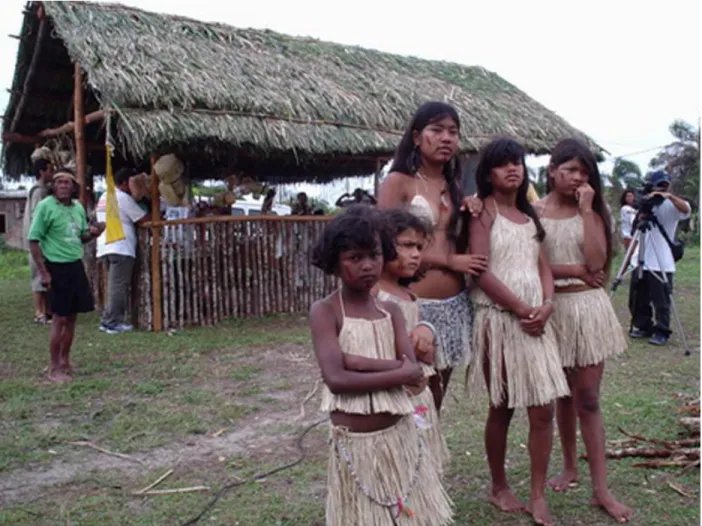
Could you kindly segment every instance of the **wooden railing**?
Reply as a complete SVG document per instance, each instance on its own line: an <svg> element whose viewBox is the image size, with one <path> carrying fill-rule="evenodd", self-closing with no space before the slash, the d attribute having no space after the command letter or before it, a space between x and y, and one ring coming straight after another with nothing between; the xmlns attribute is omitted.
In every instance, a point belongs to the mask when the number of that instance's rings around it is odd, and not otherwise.
<svg viewBox="0 0 702 526"><path fill-rule="evenodd" d="M202 218L152 222L139 229L139 260L135 290L132 296L134 320L139 328L150 330L167 330L195 325L210 325L229 318L253 317L281 313L306 312L312 302L331 292L337 280L324 274L310 264L311 250L330 218L320 217L283 217L271 216L257 217L223 216ZM95 269L96 291L103 278L104 270ZM159 242L154 249L154 238Z"/></svg>

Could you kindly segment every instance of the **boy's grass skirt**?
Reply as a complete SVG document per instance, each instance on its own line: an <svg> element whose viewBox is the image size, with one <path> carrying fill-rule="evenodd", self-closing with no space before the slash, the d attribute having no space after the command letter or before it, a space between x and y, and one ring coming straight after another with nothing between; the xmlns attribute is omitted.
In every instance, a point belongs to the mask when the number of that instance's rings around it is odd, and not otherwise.
<svg viewBox="0 0 702 526"><path fill-rule="evenodd" d="M610 300L603 288L585 291L557 293L554 296L554 312L551 318L557 341L562 365L567 368L591 366L599 363L612 356L620 354L627 349L627 340Z"/></svg>
<svg viewBox="0 0 702 526"><path fill-rule="evenodd" d="M476 311L473 345L475 358L467 374L467 386L482 384L484 364L489 360L489 396L491 405L497 407L506 403L509 408L542 406L570 394L569 388L561 363L553 329L550 322L546 324L544 335L537 337L530 336L522 330L519 319L511 313L492 306L479 306Z"/></svg>
<svg viewBox="0 0 702 526"><path fill-rule="evenodd" d="M331 444L328 471L328 481L326 511L326 526L440 526L452 523L452 504L442 485L439 474L426 450L426 446L416 426L412 415L406 415L394 426L380 431L368 433L352 433L343 428L331 426Z"/></svg>

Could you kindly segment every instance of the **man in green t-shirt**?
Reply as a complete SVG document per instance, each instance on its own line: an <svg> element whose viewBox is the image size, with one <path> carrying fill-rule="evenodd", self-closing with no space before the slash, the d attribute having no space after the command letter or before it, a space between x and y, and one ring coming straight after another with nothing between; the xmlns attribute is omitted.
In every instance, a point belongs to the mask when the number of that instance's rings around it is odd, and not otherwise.
<svg viewBox="0 0 702 526"><path fill-rule="evenodd" d="M28 236L31 254L39 270L42 282L49 292L49 300L53 314L50 342L51 363L48 372L48 380L61 383L71 380L72 369L69 357L74 334L77 314L92 311L94 307L93 297L83 264L83 244L99 236L105 225L88 226L84 207L71 197L77 183L74 175L70 170L62 168L53 175L52 194L40 201L35 210Z"/></svg>

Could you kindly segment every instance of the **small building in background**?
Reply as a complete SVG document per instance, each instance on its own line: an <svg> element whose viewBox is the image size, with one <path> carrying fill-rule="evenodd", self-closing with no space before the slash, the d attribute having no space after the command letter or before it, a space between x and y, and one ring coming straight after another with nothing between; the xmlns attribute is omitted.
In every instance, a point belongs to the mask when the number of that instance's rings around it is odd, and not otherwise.
<svg viewBox="0 0 702 526"><path fill-rule="evenodd" d="M22 238L23 217L27 195L27 190L0 190L0 237L2 237L6 246L19 249L25 248Z"/></svg>

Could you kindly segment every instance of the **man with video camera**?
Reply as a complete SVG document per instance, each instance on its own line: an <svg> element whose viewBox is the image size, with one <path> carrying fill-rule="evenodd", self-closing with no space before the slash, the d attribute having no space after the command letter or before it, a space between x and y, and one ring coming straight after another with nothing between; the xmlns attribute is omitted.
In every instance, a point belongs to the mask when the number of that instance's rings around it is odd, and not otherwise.
<svg viewBox="0 0 702 526"><path fill-rule="evenodd" d="M675 263L682 255L682 245L674 240L679 221L686 219L690 216L691 208L688 202L670 193L670 177L664 171L656 171L650 175L650 181L644 189L644 194L639 205L639 211L632 228L632 234L638 227L641 232L644 253L642 258L643 272L640 277L638 269L633 272L629 302L632 318L630 337L635 338L649 338L648 343L655 345L665 345L671 334L670 323L671 300Z"/></svg>

